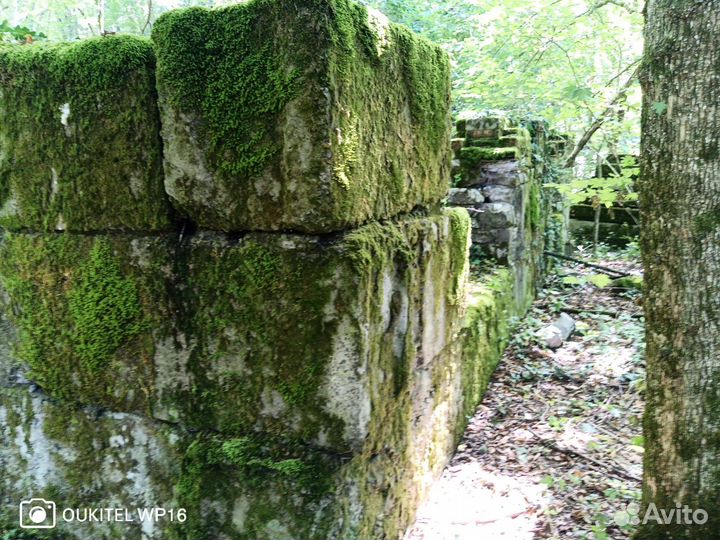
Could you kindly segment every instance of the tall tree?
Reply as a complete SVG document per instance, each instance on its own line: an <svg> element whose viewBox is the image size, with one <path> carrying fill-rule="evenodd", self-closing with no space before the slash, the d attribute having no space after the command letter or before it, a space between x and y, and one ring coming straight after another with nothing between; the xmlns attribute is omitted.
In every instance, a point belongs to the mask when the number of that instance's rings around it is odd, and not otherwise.
<svg viewBox="0 0 720 540"><path fill-rule="evenodd" d="M647 402L644 422L645 444L643 507L658 510L649 514L651 520L640 528L639 539L720 539L720 107L720 0L648 0L646 8L645 49L641 80L643 91L640 198L643 226L641 238L645 271L645 306L647 330ZM678 504L696 511L694 517L687 512L676 513Z"/></svg>

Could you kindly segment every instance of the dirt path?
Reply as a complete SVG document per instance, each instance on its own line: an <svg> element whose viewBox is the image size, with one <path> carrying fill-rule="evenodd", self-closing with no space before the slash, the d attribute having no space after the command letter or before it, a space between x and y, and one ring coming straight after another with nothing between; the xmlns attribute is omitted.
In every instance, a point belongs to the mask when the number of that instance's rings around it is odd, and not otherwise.
<svg viewBox="0 0 720 540"><path fill-rule="evenodd" d="M636 291L596 287L591 281L604 281L573 265L560 268L526 318L519 325L483 401L471 421L453 459L418 514L415 525L408 530L405 540L432 540L628 539L633 529L625 510L635 511L634 503L639 500L642 452L641 423L644 376L641 311ZM570 340L554 352L536 345L533 333L564 311L570 310L578 325ZM621 259L598 261L617 269L639 272L637 264Z"/></svg>

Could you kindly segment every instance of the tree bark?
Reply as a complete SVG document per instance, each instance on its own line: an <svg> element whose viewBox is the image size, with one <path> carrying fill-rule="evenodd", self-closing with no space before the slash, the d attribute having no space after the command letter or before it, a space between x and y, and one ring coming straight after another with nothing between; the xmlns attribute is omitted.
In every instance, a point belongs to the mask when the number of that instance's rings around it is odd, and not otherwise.
<svg viewBox="0 0 720 540"><path fill-rule="evenodd" d="M641 173L639 184L642 229L641 240L645 273L645 299L647 354L647 401L644 422L645 445L642 519L652 502L658 512L676 510L668 524L654 518L640 527L638 539L689 539L706 540L720 538L720 108L720 0L648 0L646 8L645 53L640 77L643 90ZM697 513L694 525L682 510L684 505L693 510L705 509L708 521L701 525L703 514Z"/></svg>

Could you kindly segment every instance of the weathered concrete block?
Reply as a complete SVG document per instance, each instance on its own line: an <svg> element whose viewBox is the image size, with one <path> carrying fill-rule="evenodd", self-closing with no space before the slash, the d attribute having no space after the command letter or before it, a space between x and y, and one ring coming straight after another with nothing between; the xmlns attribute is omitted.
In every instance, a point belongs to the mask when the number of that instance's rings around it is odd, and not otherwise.
<svg viewBox="0 0 720 540"><path fill-rule="evenodd" d="M482 204L485 200L483 193L480 189L467 188L451 188L448 197L448 204L458 206L474 206L478 204Z"/></svg>
<svg viewBox="0 0 720 540"><path fill-rule="evenodd" d="M151 45L147 40L126 36L112 36L73 43L8 46L0 47L0 226L9 229L88 231L132 230L145 231L169 229L171 224L171 210L163 185L159 115L156 104L154 58Z"/></svg>
<svg viewBox="0 0 720 540"><path fill-rule="evenodd" d="M417 362L431 362L453 337L459 318L470 222L462 209L426 218L409 218L385 225L372 224L349 233L335 241L302 235L250 234L239 240L205 232L179 244L175 236L138 237L10 234L0 249L0 280L8 292L11 316L19 330L18 357L30 366L30 377L55 398L102 406L118 411L139 413L197 428L232 433L254 430L294 437L315 445L345 451L358 449L389 405L403 389Z"/></svg>
<svg viewBox="0 0 720 540"><path fill-rule="evenodd" d="M163 124L166 190L183 212L203 227L225 231L260 230L293 230L312 233L336 231L440 201L447 191L450 165L449 64L446 54L437 46L386 20L382 15L346 0L255 0L248 3L217 10L193 8L163 14L152 29L158 57L158 87Z"/></svg>

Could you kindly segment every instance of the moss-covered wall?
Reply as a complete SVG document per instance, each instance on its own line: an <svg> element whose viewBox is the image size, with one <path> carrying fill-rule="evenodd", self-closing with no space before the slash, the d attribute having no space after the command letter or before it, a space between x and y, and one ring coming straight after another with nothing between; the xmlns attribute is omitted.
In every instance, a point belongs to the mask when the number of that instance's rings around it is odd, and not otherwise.
<svg viewBox="0 0 720 540"><path fill-rule="evenodd" d="M373 395L372 373L382 373L384 385L403 391L417 346L431 359L451 339L457 323L465 256L467 224L453 213L425 218L408 218L384 225L367 225L329 243L316 237L254 233L239 239L201 234L182 244L169 235L152 237L8 234L0 247L0 280L9 295L9 311L20 332L16 355L30 367L30 377L54 398L153 416L160 419L230 433L259 429L270 434L296 436L308 442L345 451L362 445L372 409L383 409L394 393Z"/></svg>
<svg viewBox="0 0 720 540"><path fill-rule="evenodd" d="M187 429L183 423L157 422L139 415L117 413L52 401L28 387L24 379L0 390L0 458L13 472L0 477L0 491L10 501L28 491L56 501L58 505L107 504L110 493L115 504L131 506L157 505L187 509L188 520L182 523L163 521L148 533L149 538L300 538L393 538L401 535L432 483L442 470L464 428L466 419L482 396L509 333L508 319L518 312L513 300L513 280L508 270L499 270L467 285L456 279L416 312L404 298L405 287L423 295L448 276L465 276L466 256L468 221L459 210L417 232L454 236L465 241L455 245L455 253L444 249L435 252L434 263L420 263L410 280L389 279L373 260L389 242L400 248L408 246L394 229L373 228L354 236L364 249L357 251L349 239L340 251L363 254L352 262L361 271L359 283L370 321L382 322L367 352L371 413L362 445L344 452L253 429ZM437 346L431 334L423 336L426 327L437 323L440 300L463 303L462 318L457 320L453 337L431 358L415 351L424 339ZM140 525L126 526L77 525L68 530L77 537L136 538ZM409 252L398 253L396 272L401 272ZM397 333L405 325L424 329L420 332ZM13 504L4 514L10 516L17 510ZM348 396L357 408L356 396ZM430 322L423 317L435 314Z"/></svg>
<svg viewBox="0 0 720 540"><path fill-rule="evenodd" d="M12 389L1 391L10 402L33 400L22 381L33 380L57 402L42 398L45 414L9 413L22 425L22 437L9 420L1 457L16 465L17 474L0 481L0 492L15 497L23 480L37 486L27 465L41 459L55 475L40 492L69 504L76 500L101 501L103 488L120 502L133 500L127 487L98 477L99 464L77 470L77 454L96 452L88 463L105 460L121 426L112 422L122 417L149 426L175 425L160 471L135 472L132 463L116 475L146 474L150 500L172 492L171 505L187 507L190 520L162 530L178 538L197 538L201 533L238 538L302 537L307 538L354 538L395 536L407 525L429 479L440 472L452 447L456 418L445 413L435 420L435 409L459 398L458 389L436 375L456 360L450 349L462 325L470 222L461 210L361 227L333 240L299 235L252 234L239 239L203 233L184 243L171 236L148 237L9 234L4 241L0 277L8 296L7 312L18 329L16 357L29 367ZM106 408L111 428L96 425L81 406ZM38 443L18 446L18 440L39 436ZM233 514L234 504L245 508L242 521ZM98 486L94 492L81 494L81 484ZM128 452L144 452L129 440ZM128 537L118 529L106 537ZM77 313L78 304L91 310Z"/></svg>
<svg viewBox="0 0 720 540"><path fill-rule="evenodd" d="M171 208L163 188L162 155L155 87L155 61L151 43L147 40L128 36L110 36L71 43L22 45L0 45L0 225L6 229L44 231L165 230L171 228L173 219Z"/></svg>
<svg viewBox="0 0 720 540"><path fill-rule="evenodd" d="M0 521L1 535L17 520L17 502L31 494L68 506L184 508L188 519L147 523L60 524L54 537L129 539L397 538L402 535L431 484L444 467L499 358L508 333L507 320L526 306L534 281L502 269L468 285L471 222L465 210L438 208L450 182L449 62L440 49L349 0L256 0L220 10L193 8L165 14L154 27L153 42L116 35L72 44L0 46ZM461 151L467 171L528 155L528 130L498 124ZM531 187L521 192L516 226L537 235L541 194ZM534 273L535 247L523 260Z"/></svg>
<svg viewBox="0 0 720 540"><path fill-rule="evenodd" d="M196 8L175 11L162 16L154 26L153 37L158 57L158 85L163 123L167 191L184 213L203 227L218 230L292 230L315 233L341 230L439 201L447 191L450 81L449 60L441 49L366 8L346 0L254 0L249 3L216 10Z"/></svg>
<svg viewBox="0 0 720 540"><path fill-rule="evenodd" d="M562 196L551 185L559 181L557 159L563 139L550 130L546 122L537 119L519 120L497 113L486 115L473 115L458 121L452 144L456 158L453 163L453 185L449 197L449 204L467 208L472 218L473 259L478 268L496 264L508 267L514 279L515 303L520 310L526 309L541 285L545 269L544 250L562 251L567 231L567 206Z"/></svg>
<svg viewBox="0 0 720 540"><path fill-rule="evenodd" d="M462 210L457 210L442 218L412 220L399 226L373 226L350 233L343 242L327 247L347 263L357 280L352 295L372 330L356 343L364 352L352 353L352 331L345 330L333 338L333 378L336 391L352 392L352 381L337 377L353 375L336 369L339 361L364 361L366 394L347 394L348 405L361 409L363 396L369 403L365 435L355 449L324 448L290 434L238 425L214 428L153 421L134 414L104 413L30 394L26 383L0 390L1 457L15 472L0 479L0 491L10 498L27 489L63 504L107 504L107 492L121 505L155 504L188 509L188 522L158 524L149 538L196 538L205 535L221 538L391 538L400 535L453 450L467 418L479 400L507 339L509 318L518 312L513 300L513 280L506 269L472 282L466 298L468 221ZM104 538L133 538L137 527L73 527L72 534ZM439 322L455 313L452 334L442 343ZM228 414L239 409L232 397L221 402ZM417 260L413 246L421 246L430 253ZM146 252L136 251L136 261L151 261ZM333 300L337 310L345 303L341 292ZM83 267L97 249L91 241ZM50 470L52 475L34 476L31 470ZM268 357L266 368L283 364L283 353L273 365ZM79 492L82 485L95 486L91 492ZM337 311L334 318L347 319L347 312ZM332 312L326 304L321 311L333 319ZM137 287L142 305L145 287ZM225 291L237 280L229 278ZM215 329L216 335L232 335Z"/></svg>

